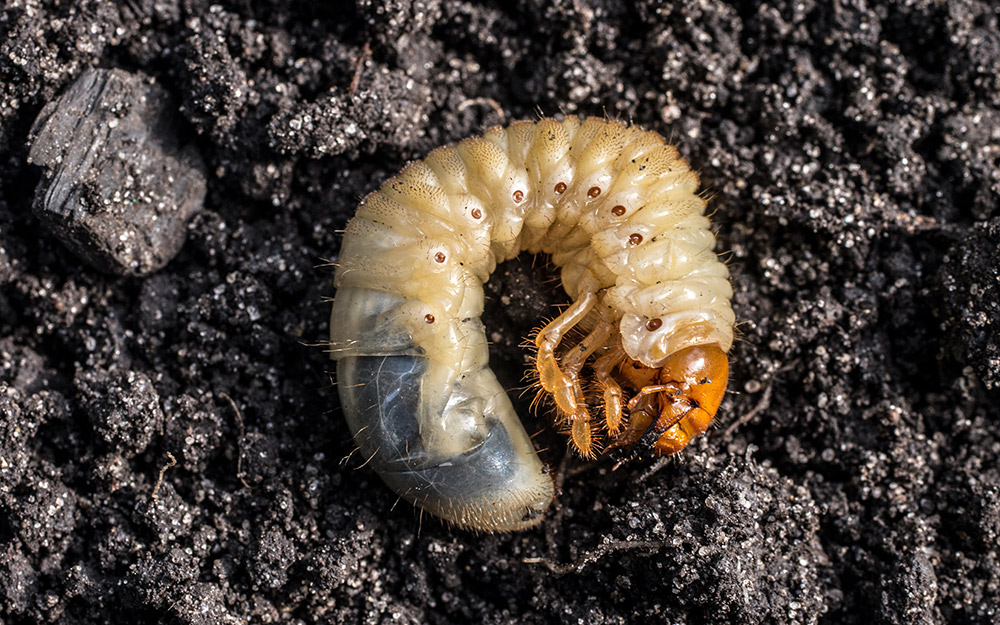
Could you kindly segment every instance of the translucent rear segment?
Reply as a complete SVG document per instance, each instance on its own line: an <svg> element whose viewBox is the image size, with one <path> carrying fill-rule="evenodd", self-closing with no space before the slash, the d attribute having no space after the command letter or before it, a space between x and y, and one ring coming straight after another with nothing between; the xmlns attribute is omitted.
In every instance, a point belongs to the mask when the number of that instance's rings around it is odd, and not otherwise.
<svg viewBox="0 0 1000 625"><path fill-rule="evenodd" d="M484 531L516 531L539 523L553 496L553 483L537 456L504 391L488 368L460 379L442 398L436 389L428 389L428 381L438 377L431 370L440 366L420 356L349 357L338 360L338 384L345 415L362 457L393 490L416 505L456 525Z"/></svg>

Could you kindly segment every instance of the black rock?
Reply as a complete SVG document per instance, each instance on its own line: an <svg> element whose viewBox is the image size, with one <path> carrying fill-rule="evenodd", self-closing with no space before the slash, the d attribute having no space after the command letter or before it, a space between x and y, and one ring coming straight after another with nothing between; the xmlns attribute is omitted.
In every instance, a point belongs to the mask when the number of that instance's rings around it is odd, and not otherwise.
<svg viewBox="0 0 1000 625"><path fill-rule="evenodd" d="M33 209L71 250L101 270L122 275L142 276L158 270L173 258L184 243L187 218L201 208L206 189L203 161L193 148L178 143L175 105L165 90L148 76L116 70L95 69L84 72L62 96L44 106L31 131L29 162L44 167L44 176L36 191Z"/></svg>

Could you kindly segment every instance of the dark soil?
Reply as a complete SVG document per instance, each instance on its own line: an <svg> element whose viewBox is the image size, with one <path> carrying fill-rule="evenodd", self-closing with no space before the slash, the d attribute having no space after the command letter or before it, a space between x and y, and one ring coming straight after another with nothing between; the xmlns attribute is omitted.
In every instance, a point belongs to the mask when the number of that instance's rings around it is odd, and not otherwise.
<svg viewBox="0 0 1000 625"><path fill-rule="evenodd" d="M766 623L997 623L1000 610L1000 15L989 1L674 3L585 0L487 4L425 0L333 2L69 2L8 0L0 18L0 623ZM537 118L538 112L616 116L670 136L703 178L733 279L740 338L733 351L730 390L713 430L675 460L620 469L566 458L565 442L521 402L527 423L562 479L558 502L537 531L487 537L449 528L401 503L352 452L323 348L339 234L359 199L410 160L502 121ZM174 101L182 144L194 146L206 165L208 192L177 257L147 278L104 273L85 263L31 207L42 170L27 163L29 131L42 109L92 66L150 76ZM502 266L488 288L494 367L518 386L526 358L517 345L561 300L544 264L526 260Z"/></svg>

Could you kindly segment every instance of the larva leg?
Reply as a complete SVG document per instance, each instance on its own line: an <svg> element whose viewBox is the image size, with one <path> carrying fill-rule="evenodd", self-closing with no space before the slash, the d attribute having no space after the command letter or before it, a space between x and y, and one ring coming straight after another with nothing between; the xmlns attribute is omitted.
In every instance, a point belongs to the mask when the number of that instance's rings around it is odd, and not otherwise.
<svg viewBox="0 0 1000 625"><path fill-rule="evenodd" d="M562 359L562 370L570 377L575 379L586 360L601 346L605 343L610 336L613 329L612 323L604 318L600 318L594 329L585 339L575 346L569 349Z"/></svg>
<svg viewBox="0 0 1000 625"><path fill-rule="evenodd" d="M561 368L564 374L572 383L582 408L587 414L587 419L575 419L571 425L572 443L583 456L591 456L594 452L589 414L589 410L585 403L579 378L579 372L586 361L600 346L605 344L612 332L613 328L612 322L602 316L594 329L582 342L570 348L562 359Z"/></svg>
<svg viewBox="0 0 1000 625"><path fill-rule="evenodd" d="M574 394L568 392L573 385L561 369L554 353L566 332L576 326L587 315L597 302L595 293L587 293L575 302L560 315L539 330L535 340L537 351L536 364L540 378L540 383L545 391L552 393L561 409L567 412L571 412L569 403L560 403L560 397Z"/></svg>
<svg viewBox="0 0 1000 625"><path fill-rule="evenodd" d="M613 435L617 434L622 424L623 391L621 386L612 378L612 372L624 359L626 355L619 341L609 352L596 360L593 366L598 385L602 390L606 428L609 433Z"/></svg>
<svg viewBox="0 0 1000 625"><path fill-rule="evenodd" d="M589 291L583 295L560 315L540 330L535 341L538 350L536 364L542 389L551 394L556 404L560 417L569 421L572 439L582 456L590 456L594 454L589 422L589 412L583 398L583 393L575 374L567 375L563 370L555 355L555 350L561 341L564 334L581 322L596 304L598 299L595 293Z"/></svg>

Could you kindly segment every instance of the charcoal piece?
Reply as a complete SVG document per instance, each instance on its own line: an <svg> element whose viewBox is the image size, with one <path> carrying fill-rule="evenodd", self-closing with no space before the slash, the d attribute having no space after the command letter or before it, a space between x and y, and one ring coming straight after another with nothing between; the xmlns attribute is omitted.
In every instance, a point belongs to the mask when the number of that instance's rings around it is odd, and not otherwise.
<svg viewBox="0 0 1000 625"><path fill-rule="evenodd" d="M203 161L192 147L178 144L176 106L165 90L148 76L116 70L95 69L84 72L63 95L43 108L31 131L29 161L45 169L36 192L33 210L68 248L99 269L120 275L143 276L159 270L176 255L185 240L186 220L202 206L206 186Z"/></svg>

